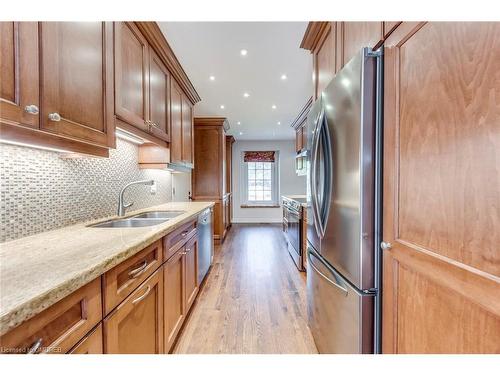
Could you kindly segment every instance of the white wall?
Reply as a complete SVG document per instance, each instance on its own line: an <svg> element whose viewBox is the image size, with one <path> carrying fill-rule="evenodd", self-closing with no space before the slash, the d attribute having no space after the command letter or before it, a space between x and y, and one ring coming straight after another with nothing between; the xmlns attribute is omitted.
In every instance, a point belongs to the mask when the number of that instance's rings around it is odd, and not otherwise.
<svg viewBox="0 0 500 375"><path fill-rule="evenodd" d="M295 143L293 140L287 141L237 141L233 145L233 222L238 223L259 223L282 222L282 208L241 208L242 198L240 194L242 155L242 151L279 151L279 157L280 189L279 193L280 205L282 195L306 194L306 176L297 176L295 172Z"/></svg>

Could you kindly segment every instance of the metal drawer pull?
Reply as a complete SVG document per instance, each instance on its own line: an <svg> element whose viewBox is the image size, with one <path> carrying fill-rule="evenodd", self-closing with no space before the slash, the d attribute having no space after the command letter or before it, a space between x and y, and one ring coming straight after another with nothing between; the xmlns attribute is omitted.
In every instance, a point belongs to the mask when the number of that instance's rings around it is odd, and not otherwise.
<svg viewBox="0 0 500 375"><path fill-rule="evenodd" d="M182 238L183 237L186 237L189 232L190 231L185 231L181 233Z"/></svg>
<svg viewBox="0 0 500 375"><path fill-rule="evenodd" d="M186 251L186 253L189 253L191 250L191 248L187 248Z"/></svg>
<svg viewBox="0 0 500 375"><path fill-rule="evenodd" d="M39 339L35 341L29 349L28 348L27 354L36 354L39 348L41 347L43 340L44 339L40 338Z"/></svg>
<svg viewBox="0 0 500 375"><path fill-rule="evenodd" d="M26 113L35 115L39 113L39 108L35 105L31 104L33 105L29 105L25 106L24 110Z"/></svg>
<svg viewBox="0 0 500 375"><path fill-rule="evenodd" d="M61 117L60 114L56 113L50 113L48 116L49 120L56 122L57 122L61 121Z"/></svg>
<svg viewBox="0 0 500 375"><path fill-rule="evenodd" d="M128 273L129 277L135 278L136 277L143 273L143 272L146 268L148 265L148 261L144 261L142 265L137 268L133 270Z"/></svg>
<svg viewBox="0 0 500 375"><path fill-rule="evenodd" d="M348 290L344 287L336 282L332 280L318 269L314 264L314 263L311 258L311 252L308 252L308 263L316 272L318 274L326 281L332 285L343 291L347 296L348 294Z"/></svg>
<svg viewBox="0 0 500 375"><path fill-rule="evenodd" d="M149 293L151 289L151 287L152 286L148 285L146 290L144 294L137 298L132 301L132 304L135 304L139 302L145 298Z"/></svg>

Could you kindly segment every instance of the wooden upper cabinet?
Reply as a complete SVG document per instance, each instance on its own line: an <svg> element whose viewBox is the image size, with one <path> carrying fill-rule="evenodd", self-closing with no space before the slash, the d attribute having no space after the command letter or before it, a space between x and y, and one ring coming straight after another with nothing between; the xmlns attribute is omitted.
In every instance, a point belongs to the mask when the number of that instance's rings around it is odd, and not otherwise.
<svg viewBox="0 0 500 375"><path fill-rule="evenodd" d="M112 107L113 78L112 22L42 22L39 27L40 33L40 63L42 108L41 113L41 129L102 146L114 146L114 131Z"/></svg>
<svg viewBox="0 0 500 375"><path fill-rule="evenodd" d="M39 90L38 49L38 24L34 22L0 22L0 122L38 128L40 115Z"/></svg>
<svg viewBox="0 0 500 375"><path fill-rule="evenodd" d="M183 161L189 164L193 164L193 109L191 104L188 99L183 96L182 101L182 161Z"/></svg>
<svg viewBox="0 0 500 375"><path fill-rule="evenodd" d="M337 22L337 50L336 54L337 64L337 70L339 70L357 54L360 51L362 47L369 47L374 48L380 46L384 38L384 27L383 22Z"/></svg>
<svg viewBox="0 0 500 375"><path fill-rule="evenodd" d="M183 158L182 151L183 142L182 135L183 137L182 116L182 108L183 96L182 91L176 81L172 79L171 86L171 94L170 98L171 102L171 140L170 149L171 151L170 156L172 162L181 162Z"/></svg>
<svg viewBox="0 0 500 375"><path fill-rule="evenodd" d="M114 354L158 354L163 353L163 277L162 267L154 273L126 299L109 315L104 319L104 343L105 353Z"/></svg>
<svg viewBox="0 0 500 375"><path fill-rule="evenodd" d="M499 210L500 206L499 179L500 144L499 140L500 102L494 99L500 97L500 24L480 22L403 23L385 41L384 62L384 176L383 240L392 244L391 250L384 251L383 296L383 352L391 353L500 353L500 251Z"/></svg>
<svg viewBox="0 0 500 375"><path fill-rule="evenodd" d="M169 121L170 111L170 102L169 98L170 92L170 74L166 67L155 52L150 47L149 70L149 99L151 128L151 133L161 139L166 141L170 141L169 131L170 127Z"/></svg>
<svg viewBox="0 0 500 375"><path fill-rule="evenodd" d="M115 66L115 113L117 118L143 131L148 131L149 127L146 122L149 116L149 105L148 101L149 93L149 54L147 42L133 22L115 22L114 32Z"/></svg>
<svg viewBox="0 0 500 375"><path fill-rule="evenodd" d="M336 63L335 59L336 53L336 22L330 22L323 35L321 35L319 43L315 50L313 60L315 63L315 75L316 79L315 86L315 98L318 98L323 90L324 90L335 74L336 70ZM299 144L302 150L302 140L298 139Z"/></svg>

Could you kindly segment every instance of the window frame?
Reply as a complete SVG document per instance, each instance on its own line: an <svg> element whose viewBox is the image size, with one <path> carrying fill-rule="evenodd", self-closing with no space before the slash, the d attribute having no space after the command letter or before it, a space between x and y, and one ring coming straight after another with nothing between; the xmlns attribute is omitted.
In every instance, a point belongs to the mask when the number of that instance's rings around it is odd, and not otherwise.
<svg viewBox="0 0 500 375"><path fill-rule="evenodd" d="M241 203L243 207L279 207L280 186L279 182L280 166L279 151L275 151L275 160L272 164L271 171L271 176L272 184L271 195L272 199L269 201L261 200L263 201L248 201L248 164L250 163L244 161L244 157L245 151L242 151L240 159L241 171L240 186L242 187L240 191L242 195Z"/></svg>

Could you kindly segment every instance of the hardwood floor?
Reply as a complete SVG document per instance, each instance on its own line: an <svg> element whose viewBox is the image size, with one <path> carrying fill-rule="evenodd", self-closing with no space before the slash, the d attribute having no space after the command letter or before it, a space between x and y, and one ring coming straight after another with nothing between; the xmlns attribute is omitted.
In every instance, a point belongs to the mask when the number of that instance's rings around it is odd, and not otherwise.
<svg viewBox="0 0 500 375"><path fill-rule="evenodd" d="M216 247L213 267L208 276L174 349L173 353L220 353L243 354L255 353L270 354L282 354L318 353L307 324L306 301L306 282L305 275L296 269L286 249L286 244L280 225L262 224L251 225L235 224L231 228L223 245Z"/></svg>

